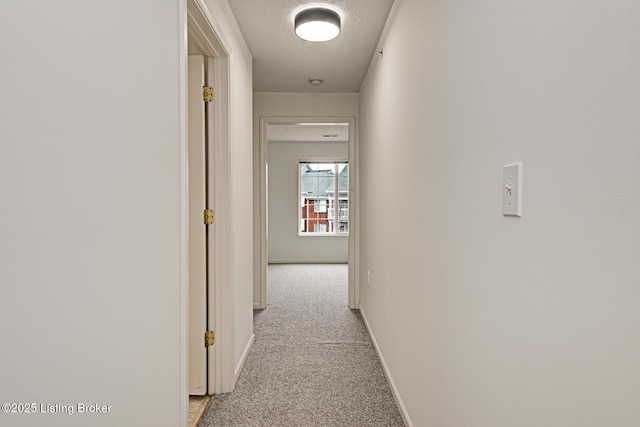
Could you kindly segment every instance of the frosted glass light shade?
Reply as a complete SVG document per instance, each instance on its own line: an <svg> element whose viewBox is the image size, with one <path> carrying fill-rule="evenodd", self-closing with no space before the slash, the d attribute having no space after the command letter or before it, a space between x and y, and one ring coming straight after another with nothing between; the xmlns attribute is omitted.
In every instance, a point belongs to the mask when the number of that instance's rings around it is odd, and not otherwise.
<svg viewBox="0 0 640 427"><path fill-rule="evenodd" d="M298 37L308 41L317 42L328 41L337 37L340 33L340 16L333 10L321 8L311 8L300 11L295 18L295 32Z"/></svg>

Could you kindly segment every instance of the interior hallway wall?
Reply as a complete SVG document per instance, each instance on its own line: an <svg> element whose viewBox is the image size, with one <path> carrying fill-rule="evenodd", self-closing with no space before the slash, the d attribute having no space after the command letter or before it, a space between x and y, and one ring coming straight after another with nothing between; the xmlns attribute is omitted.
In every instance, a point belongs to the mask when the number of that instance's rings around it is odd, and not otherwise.
<svg viewBox="0 0 640 427"><path fill-rule="evenodd" d="M61 2L30 1L0 3L0 52L3 58L0 83L0 313L0 402L73 405L76 414L0 414L0 426L178 426L187 415L181 388L180 330L181 310L181 125L181 47L185 29L180 27L182 1L150 2L116 0L98 4L72 0ZM231 231L234 243L232 280L224 289L232 294L235 322L231 365L239 362L252 334L252 273L250 269L253 247L251 224L252 200L252 59L225 0L208 2L215 19L232 48L230 93L233 121L230 126L233 200L236 221ZM107 414L77 414L77 403L111 405Z"/></svg>
<svg viewBox="0 0 640 427"><path fill-rule="evenodd" d="M36 403L37 413L0 413L0 426L179 426L182 415L180 340L181 225L180 28L178 1L152 2L117 0L100 3L71 0L63 2L37 1L0 3L0 52L3 58L0 74L0 260L0 403ZM78 414L78 403L111 407L107 414ZM72 406L75 414L44 413L41 404Z"/></svg>
<svg viewBox="0 0 640 427"><path fill-rule="evenodd" d="M313 263L317 262L334 263L348 263L348 236L300 236L299 231L299 161L316 160L348 160L348 143L332 141L268 141L268 180L269 184L268 193L269 204L268 209L269 263Z"/></svg>
<svg viewBox="0 0 640 427"><path fill-rule="evenodd" d="M260 170L259 159L260 135L260 117L356 117L356 128L358 124L359 95L355 93L285 93L255 92L253 100L253 127L254 151L253 163L254 171ZM253 177L254 183L254 230L254 276L253 299L254 306L258 306L260 302L260 197L260 174L256 172ZM356 129L356 145L358 138L358 133Z"/></svg>
<svg viewBox="0 0 640 427"><path fill-rule="evenodd" d="M640 85L640 3L625 0L459 1L398 0L382 44L383 54L373 60L360 93L360 246L361 308L370 325L392 377L415 427L601 426L633 427L640 418L640 277ZM513 161L524 161L524 217L516 218L502 216L502 166ZM393 196L393 203L380 204L380 194Z"/></svg>

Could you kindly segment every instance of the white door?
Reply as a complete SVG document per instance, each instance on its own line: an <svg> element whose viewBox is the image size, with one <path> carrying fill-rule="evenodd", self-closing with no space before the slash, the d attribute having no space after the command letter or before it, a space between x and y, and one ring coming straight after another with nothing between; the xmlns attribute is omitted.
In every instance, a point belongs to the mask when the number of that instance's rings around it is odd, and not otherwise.
<svg viewBox="0 0 640 427"><path fill-rule="evenodd" d="M191 54L188 59L188 142L189 194L189 395L203 395L207 393L208 359L208 349L205 345L205 334L207 330L208 304L207 227L204 220L204 212L207 207L207 105L203 99L203 86L206 86L205 57Z"/></svg>

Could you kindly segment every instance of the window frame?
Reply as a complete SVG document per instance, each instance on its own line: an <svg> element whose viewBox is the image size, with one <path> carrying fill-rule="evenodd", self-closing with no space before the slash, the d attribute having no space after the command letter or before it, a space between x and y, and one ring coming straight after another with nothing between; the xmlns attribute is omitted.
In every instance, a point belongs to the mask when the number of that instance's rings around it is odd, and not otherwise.
<svg viewBox="0 0 640 427"><path fill-rule="evenodd" d="M298 199L297 222L298 224L298 237L349 237L349 185L350 175L346 175L347 183L347 191L339 191L339 182L340 166L343 165L349 166L349 160L341 157L336 159L300 159L297 161ZM334 168L336 178L332 191L327 190L328 197L320 199L324 202L324 209L320 211L316 211L315 200L321 200L316 197L304 198L302 192L302 166L305 164L332 164ZM327 222L327 232L305 231L305 221L307 221L307 228L309 228L309 209L316 213L326 213L327 218L322 220ZM347 206L346 211L346 215L342 216L340 214L343 209L341 201L346 201ZM313 226L314 230L317 229L319 224L316 221ZM314 200L313 209L307 201ZM303 217L306 205L307 216ZM346 227L346 232L340 231L343 227ZM334 198L336 193L339 199Z"/></svg>

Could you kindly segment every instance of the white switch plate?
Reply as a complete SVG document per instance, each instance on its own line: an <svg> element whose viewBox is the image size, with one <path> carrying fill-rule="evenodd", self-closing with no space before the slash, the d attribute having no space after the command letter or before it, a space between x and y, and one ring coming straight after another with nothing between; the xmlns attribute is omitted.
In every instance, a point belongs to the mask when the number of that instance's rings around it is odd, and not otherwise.
<svg viewBox="0 0 640 427"><path fill-rule="evenodd" d="M521 161L516 163L505 165L503 169L503 215L522 217L522 174L523 166Z"/></svg>

